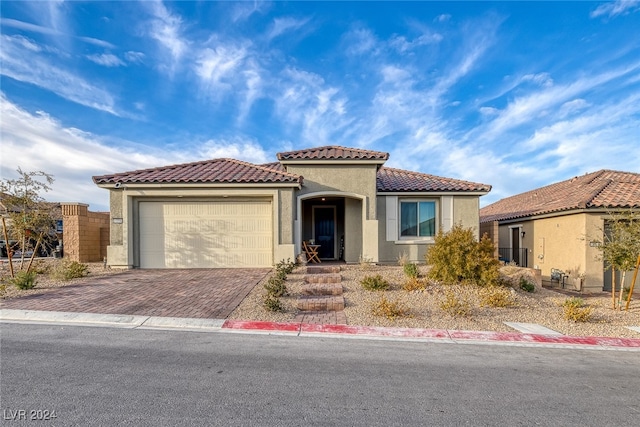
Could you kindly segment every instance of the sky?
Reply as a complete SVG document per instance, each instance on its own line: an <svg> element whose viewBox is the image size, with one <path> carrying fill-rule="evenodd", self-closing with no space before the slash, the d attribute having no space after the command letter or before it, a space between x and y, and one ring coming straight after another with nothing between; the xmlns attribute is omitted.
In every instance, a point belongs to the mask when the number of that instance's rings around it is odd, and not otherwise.
<svg viewBox="0 0 640 427"><path fill-rule="evenodd" d="M12 2L0 2L0 63L1 179L16 178L15 170L44 171L55 177L52 191L43 195L50 201L87 203L93 211L108 211L108 191L94 185L91 176L225 157L260 163L276 161L275 153L332 144L389 152L388 166L492 185L492 191L480 199L483 206L508 196L601 169L640 172L640 0L604 2L480 2L254 2L172 2L92 1Z"/></svg>

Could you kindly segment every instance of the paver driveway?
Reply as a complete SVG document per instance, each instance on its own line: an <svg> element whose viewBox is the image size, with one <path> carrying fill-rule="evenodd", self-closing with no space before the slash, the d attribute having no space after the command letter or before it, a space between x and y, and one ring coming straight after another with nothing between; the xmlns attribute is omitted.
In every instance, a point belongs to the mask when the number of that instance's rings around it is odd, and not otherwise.
<svg viewBox="0 0 640 427"><path fill-rule="evenodd" d="M250 290L271 270L264 269L226 269L130 270L119 274L85 279L79 283L55 289L42 294L25 296L0 302L1 308L66 312L77 312L191 318L226 318L247 295Z"/></svg>

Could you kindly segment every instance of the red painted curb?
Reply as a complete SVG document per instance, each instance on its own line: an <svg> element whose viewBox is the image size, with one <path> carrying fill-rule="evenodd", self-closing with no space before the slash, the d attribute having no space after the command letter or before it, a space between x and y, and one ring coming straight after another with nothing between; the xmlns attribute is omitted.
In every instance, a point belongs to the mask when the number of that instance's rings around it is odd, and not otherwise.
<svg viewBox="0 0 640 427"><path fill-rule="evenodd" d="M299 332L300 328L300 323L283 323L263 321L253 321L231 320L226 320L222 326L223 329L234 329L253 330L274 331L278 331Z"/></svg>
<svg viewBox="0 0 640 427"><path fill-rule="evenodd" d="M477 341L545 344L566 345L579 345L595 347L607 347L640 348L640 339L630 338L598 337L591 337L544 335L513 332L473 331L432 329L379 327L346 325L285 323L260 321L226 320L221 328L228 329L233 329L263 331L278 331L308 333L319 333L367 336L442 339L465 341Z"/></svg>

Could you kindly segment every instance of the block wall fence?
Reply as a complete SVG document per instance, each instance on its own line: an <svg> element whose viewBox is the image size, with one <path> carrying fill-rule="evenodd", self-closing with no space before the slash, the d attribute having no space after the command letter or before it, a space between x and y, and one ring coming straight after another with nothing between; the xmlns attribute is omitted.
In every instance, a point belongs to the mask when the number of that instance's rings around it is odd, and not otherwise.
<svg viewBox="0 0 640 427"><path fill-rule="evenodd" d="M64 258L79 262L96 262L103 261L107 254L107 246L109 243L109 225L110 215L106 212L92 212L88 210L88 205L80 203L61 203L63 222L63 244Z"/></svg>

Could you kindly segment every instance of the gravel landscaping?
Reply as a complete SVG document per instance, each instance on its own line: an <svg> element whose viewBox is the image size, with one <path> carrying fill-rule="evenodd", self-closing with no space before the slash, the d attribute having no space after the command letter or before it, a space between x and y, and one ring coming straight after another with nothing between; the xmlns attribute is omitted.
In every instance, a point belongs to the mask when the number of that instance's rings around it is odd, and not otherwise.
<svg viewBox="0 0 640 427"><path fill-rule="evenodd" d="M630 310L620 312L611 308L611 296L605 293L582 295L576 293L569 295L537 286L534 293L523 292L517 285L519 277L527 272L504 266L500 273L513 279L514 287L508 288L513 305L503 308L497 308L481 305L483 289L473 286L446 286L427 282L424 290L406 291L403 286L407 279L402 268L397 266L353 265L342 265L341 275L345 301L345 313L349 325L403 327L439 329L515 332L503 322L536 323L565 335L578 336L598 336L640 338L640 333L630 330L626 326L640 326L640 301L632 300ZM285 311L277 313L268 311L263 307L264 285L269 276L255 286L249 294L231 314L229 319L286 322L292 321L297 313L297 299L301 292L305 271L305 267L298 267L288 277L286 282L290 295L280 298ZM87 263L89 275L84 278L62 281L51 278L45 271L60 260L40 260L36 268L44 273L38 275L35 289L23 291L11 285L0 286L0 298L4 299L49 292L56 288L82 282L90 282L90 278L105 275L120 274L122 270L105 268L103 263ZM594 309L589 322L576 322L565 320L561 303L571 296L577 296L583 299L587 305ZM384 296L388 301L396 302L408 310L407 316L393 319L374 315L371 310ZM451 316L440 307L448 291L460 301L469 303L469 316ZM390 283L390 289L386 291L366 291L359 283L364 277L380 275ZM9 271L6 262L0 265L0 280L8 277ZM420 272L426 274L426 266L419 266Z"/></svg>
<svg viewBox="0 0 640 427"><path fill-rule="evenodd" d="M572 296L536 286L535 292L529 293L519 289L517 285L520 275L525 274L522 270L504 266L501 273L512 278L516 286L508 289L514 305L503 308L495 308L481 305L483 289L473 286L427 284L424 290L406 291L401 288L407 279L401 267L391 266L377 266L343 265L341 274L345 300L345 312L348 324L364 326L383 326L439 329L516 332L502 322L536 323L565 335L578 336L598 336L640 338L640 333L630 330L625 326L640 326L640 302L632 300L630 310L621 312L611 309L611 296L606 294L574 295L583 299L587 305L594 309L589 322L576 322L565 320L561 303ZM296 305L305 272L305 267L299 267L287 278L287 286L291 296L281 298L285 311L281 313L268 312L262 305L264 290L260 282L230 316L231 319L256 320L283 322L292 321L297 312ZM408 316L391 319L371 314L373 307L384 296L387 300L401 304L408 309ZM446 292L452 292L459 300L469 302L470 314L464 317L450 315L440 307ZM392 285L388 291L366 291L359 283L364 277L380 275ZM426 267L420 266L421 273L426 272Z"/></svg>

